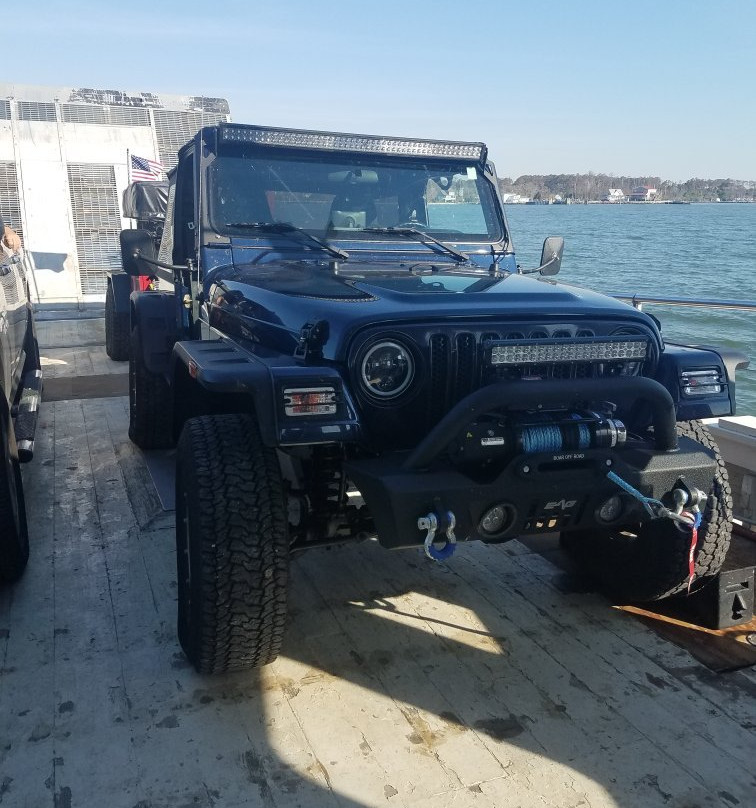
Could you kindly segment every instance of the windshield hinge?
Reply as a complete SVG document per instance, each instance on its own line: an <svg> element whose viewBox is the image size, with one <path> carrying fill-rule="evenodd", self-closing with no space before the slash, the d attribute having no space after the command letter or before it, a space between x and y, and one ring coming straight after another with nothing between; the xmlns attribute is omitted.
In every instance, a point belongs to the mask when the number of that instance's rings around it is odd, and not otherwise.
<svg viewBox="0 0 756 808"><path fill-rule="evenodd" d="M505 255L505 252L497 253L493 245L492 244L490 249L491 253L491 263L488 268L489 274L493 277L502 277L505 275L505 271L500 268L499 263Z"/></svg>

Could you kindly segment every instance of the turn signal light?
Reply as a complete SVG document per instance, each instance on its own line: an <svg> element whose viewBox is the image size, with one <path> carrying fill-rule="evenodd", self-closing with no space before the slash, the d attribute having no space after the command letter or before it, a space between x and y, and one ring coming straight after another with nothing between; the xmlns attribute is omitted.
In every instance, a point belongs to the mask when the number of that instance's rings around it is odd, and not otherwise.
<svg viewBox="0 0 756 808"><path fill-rule="evenodd" d="M336 390L332 387L313 387L311 388L287 388L283 390L284 400L284 411L287 416L323 415L336 414L337 410Z"/></svg>
<svg viewBox="0 0 756 808"><path fill-rule="evenodd" d="M722 393L723 386L720 369L716 368L705 368L707 369L685 370L681 372L681 387L685 395L692 396Z"/></svg>

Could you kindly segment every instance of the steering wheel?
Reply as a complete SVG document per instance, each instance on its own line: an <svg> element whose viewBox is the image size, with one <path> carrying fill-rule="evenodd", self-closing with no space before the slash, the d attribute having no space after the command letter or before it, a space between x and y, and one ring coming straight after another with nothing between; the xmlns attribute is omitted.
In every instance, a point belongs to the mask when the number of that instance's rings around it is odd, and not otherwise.
<svg viewBox="0 0 756 808"><path fill-rule="evenodd" d="M409 228L421 230L425 230L429 229L429 225L421 222L404 222L395 226L398 228Z"/></svg>

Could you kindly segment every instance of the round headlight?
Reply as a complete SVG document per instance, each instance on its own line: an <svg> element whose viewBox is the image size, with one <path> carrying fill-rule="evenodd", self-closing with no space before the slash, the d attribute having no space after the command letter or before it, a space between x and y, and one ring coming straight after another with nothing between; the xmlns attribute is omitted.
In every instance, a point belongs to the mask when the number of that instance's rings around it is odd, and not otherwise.
<svg viewBox="0 0 756 808"><path fill-rule="evenodd" d="M395 341L384 341L375 344L368 349L361 362L361 374L362 382L367 392L374 396L385 399L395 397L402 393L411 383L414 373L414 362L408 349Z"/></svg>

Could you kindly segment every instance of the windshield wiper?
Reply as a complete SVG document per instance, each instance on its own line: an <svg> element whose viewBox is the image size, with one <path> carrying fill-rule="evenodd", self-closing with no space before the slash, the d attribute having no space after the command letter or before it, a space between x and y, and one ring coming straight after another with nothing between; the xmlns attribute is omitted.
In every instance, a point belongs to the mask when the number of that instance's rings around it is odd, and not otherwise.
<svg viewBox="0 0 756 808"><path fill-rule="evenodd" d="M328 252L335 257L344 260L349 259L349 253L331 245L327 242L311 234L305 230L292 224L284 222L228 222L225 226L246 229L252 229L267 233L286 235L302 236L315 245Z"/></svg>
<svg viewBox="0 0 756 808"><path fill-rule="evenodd" d="M469 256L453 247L439 240L427 233L419 229L410 227L368 227L362 229L363 232L393 234L405 235L414 237L423 242L431 242L440 247L458 261L469 263Z"/></svg>

